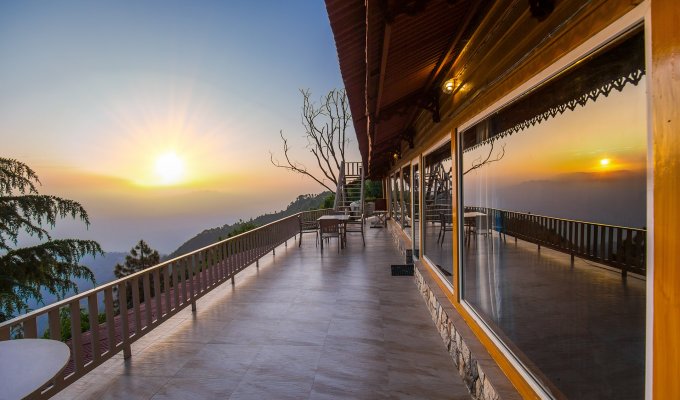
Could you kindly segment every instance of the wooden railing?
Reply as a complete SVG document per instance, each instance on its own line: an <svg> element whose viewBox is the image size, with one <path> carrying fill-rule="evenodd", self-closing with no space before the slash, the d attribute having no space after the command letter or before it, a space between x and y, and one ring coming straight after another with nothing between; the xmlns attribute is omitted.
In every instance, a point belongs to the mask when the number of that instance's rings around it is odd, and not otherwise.
<svg viewBox="0 0 680 400"><path fill-rule="evenodd" d="M195 310L197 300L227 280L233 280L235 275L301 232L298 216L308 219L314 219L333 211L326 209L299 213L274 222L162 263L124 278L105 284L0 324L0 341L18 338L37 338L39 322L46 319L50 339L62 340L61 326L64 318L71 321L70 338L65 342L71 348L71 358L67 367L50 382L32 394L30 398L47 399L122 350L126 359L131 356L131 344L189 305ZM81 332L81 318L86 318L92 328ZM100 303L105 305L100 315ZM131 295L131 303L126 300Z"/></svg>
<svg viewBox="0 0 680 400"><path fill-rule="evenodd" d="M343 171L345 176L350 176L354 177L361 176L363 172L363 163L361 162L344 162L344 166L341 168Z"/></svg>
<svg viewBox="0 0 680 400"><path fill-rule="evenodd" d="M465 211L477 211L489 215L490 221L489 226L502 233L542 246L572 255L572 263L574 256L619 269L624 277L629 271L641 275L646 275L646 229L641 229L564 219L518 212L480 207L465 207Z"/></svg>

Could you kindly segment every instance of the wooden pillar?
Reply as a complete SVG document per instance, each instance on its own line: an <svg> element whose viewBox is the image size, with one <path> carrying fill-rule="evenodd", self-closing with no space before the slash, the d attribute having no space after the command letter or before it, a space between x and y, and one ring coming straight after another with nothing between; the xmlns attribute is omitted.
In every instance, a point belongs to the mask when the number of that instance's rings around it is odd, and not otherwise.
<svg viewBox="0 0 680 400"><path fill-rule="evenodd" d="M651 0L651 50L650 113L652 133L652 163L654 172L653 271L653 311L652 390L654 399L680 399L680 380L678 374L680 363L680 270L680 252L677 242L680 232L680 135L680 9L676 0Z"/></svg>

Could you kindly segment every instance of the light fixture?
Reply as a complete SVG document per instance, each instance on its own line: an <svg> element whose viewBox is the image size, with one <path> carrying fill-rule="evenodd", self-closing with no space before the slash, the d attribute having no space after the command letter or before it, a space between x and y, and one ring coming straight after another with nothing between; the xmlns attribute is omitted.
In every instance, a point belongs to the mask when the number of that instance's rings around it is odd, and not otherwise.
<svg viewBox="0 0 680 400"><path fill-rule="evenodd" d="M456 79L452 78L447 80L443 83L443 84L441 88L443 93L448 94L454 93L453 92L455 88L455 80Z"/></svg>

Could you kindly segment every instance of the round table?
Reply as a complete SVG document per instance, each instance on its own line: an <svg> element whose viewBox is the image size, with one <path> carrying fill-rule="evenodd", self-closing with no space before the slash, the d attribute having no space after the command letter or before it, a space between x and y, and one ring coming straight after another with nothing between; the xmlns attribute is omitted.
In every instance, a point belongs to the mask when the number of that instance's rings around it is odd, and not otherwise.
<svg viewBox="0 0 680 400"><path fill-rule="evenodd" d="M0 341L0 389L0 399L21 399L32 393L57 375L66 365L70 357L70 350L68 346L60 341L43 339L17 339L15 340Z"/></svg>

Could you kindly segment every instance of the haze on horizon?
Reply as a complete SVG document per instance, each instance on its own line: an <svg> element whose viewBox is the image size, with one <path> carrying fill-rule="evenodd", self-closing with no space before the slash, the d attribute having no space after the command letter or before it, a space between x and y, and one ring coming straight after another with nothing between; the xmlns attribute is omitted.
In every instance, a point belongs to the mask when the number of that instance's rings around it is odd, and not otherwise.
<svg viewBox="0 0 680 400"><path fill-rule="evenodd" d="M285 2L214 2L162 1L96 3L81 1L44 2L30 1L7 1L0 3L0 135L3 145L2 156L18 159L35 169L43 184L40 192L79 200L90 214L92 224L87 231L81 224L65 220L57 224L56 236L98 240L106 251L126 251L142 238L166 254L201 230L283 209L299 194L321 192L320 185L271 166L268 150L281 154L278 133L282 128L299 159L310 167L314 164L306 152L300 118L301 88L310 88L317 98L332 88L342 87L335 48L323 1L297 1ZM359 160L355 138L351 141L348 159Z"/></svg>

